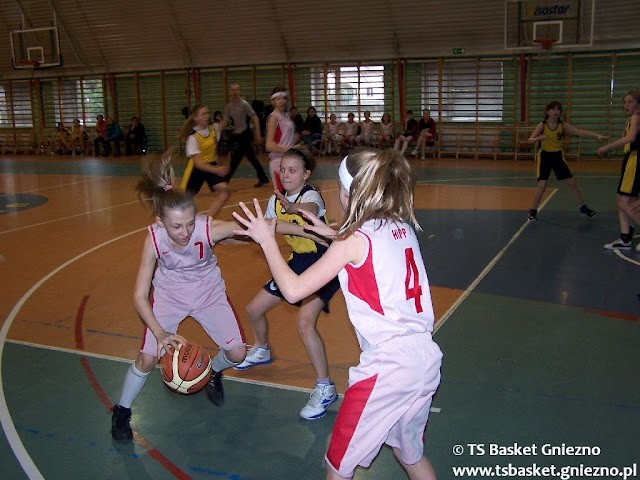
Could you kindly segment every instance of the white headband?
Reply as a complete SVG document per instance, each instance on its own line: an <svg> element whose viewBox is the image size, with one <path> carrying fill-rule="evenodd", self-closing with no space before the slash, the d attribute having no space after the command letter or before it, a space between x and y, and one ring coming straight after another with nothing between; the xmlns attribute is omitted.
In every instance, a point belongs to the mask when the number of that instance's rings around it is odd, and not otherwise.
<svg viewBox="0 0 640 480"><path fill-rule="evenodd" d="M338 172L341 185L344 187L347 192L350 192L350 188L353 178L349 172L348 172L346 164L348 156L345 156L342 161L339 167L339 172Z"/></svg>
<svg viewBox="0 0 640 480"><path fill-rule="evenodd" d="M288 97L288 93L285 91L280 91L272 94L270 98L272 100L279 97L283 97L287 98Z"/></svg>

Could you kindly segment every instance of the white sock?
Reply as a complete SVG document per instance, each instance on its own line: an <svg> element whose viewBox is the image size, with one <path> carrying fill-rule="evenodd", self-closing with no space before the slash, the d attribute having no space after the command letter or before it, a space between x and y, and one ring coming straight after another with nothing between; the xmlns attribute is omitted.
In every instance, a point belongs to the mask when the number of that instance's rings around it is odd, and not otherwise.
<svg viewBox="0 0 640 480"><path fill-rule="evenodd" d="M118 404L123 407L130 408L133 402L143 387L150 373L146 373L139 371L136 367L134 362L128 370L126 375L120 400Z"/></svg>

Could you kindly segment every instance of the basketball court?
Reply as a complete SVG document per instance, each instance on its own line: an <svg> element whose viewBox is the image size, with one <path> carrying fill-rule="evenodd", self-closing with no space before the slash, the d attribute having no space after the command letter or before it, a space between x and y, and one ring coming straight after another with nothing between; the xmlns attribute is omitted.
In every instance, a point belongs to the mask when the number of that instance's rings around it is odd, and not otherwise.
<svg viewBox="0 0 640 480"><path fill-rule="evenodd" d="M110 407L118 400L126 368L137 354L143 328L133 306L132 291L148 218L132 190L139 171L139 159L116 160L30 157L1 159L0 269L3 273L0 401L5 405L0 459L3 479L40 478L186 478L256 480L291 478L315 479L324 477L323 457L340 401L320 421L304 421L298 415L314 384L314 374L295 327L295 307L280 305L269 314L273 364L225 374L226 405L215 409L202 393L186 397L167 390L156 370L133 405L134 442L130 445L112 444ZM640 341L637 276L640 254L606 252L601 246L615 237L618 229L614 203L619 161L584 161L570 165L587 201L599 214L591 219L580 216L567 190L552 182L536 222L525 219L535 187L532 162L445 160L414 161L419 183L415 193L418 218L424 230L419 236L430 280L437 320L435 339L444 353L441 386L435 398L426 432L425 450L440 478L453 478L452 467L503 464L626 466L640 459L640 403L637 346ZM227 288L251 344L244 307L269 276L264 258L256 244L215 246ZM348 367L358 362L359 349L346 315L343 298L339 293L319 321L333 378L340 393L345 391ZM577 445L599 447L599 456L455 456L456 445L491 444L506 445ZM238 201L268 200L269 188L254 190L250 171L242 166L232 184L233 195L220 217L229 218ZM337 159L323 160L315 175L333 218L339 218L336 184ZM386 480L405 477L390 451L385 447L368 471L358 471L355 478ZM179 332L214 353L218 350L194 322L186 320ZM204 188L198 197L198 208L205 211L212 196Z"/></svg>

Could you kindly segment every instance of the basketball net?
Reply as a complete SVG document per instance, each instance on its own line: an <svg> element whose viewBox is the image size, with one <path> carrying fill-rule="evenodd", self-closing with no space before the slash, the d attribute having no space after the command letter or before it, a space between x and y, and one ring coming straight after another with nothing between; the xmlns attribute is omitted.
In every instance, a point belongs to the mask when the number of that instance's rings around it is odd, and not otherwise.
<svg viewBox="0 0 640 480"><path fill-rule="evenodd" d="M558 40L550 38L541 38L539 39L535 39L532 41L540 47L537 55L539 60L543 62L547 62L550 58L552 46Z"/></svg>

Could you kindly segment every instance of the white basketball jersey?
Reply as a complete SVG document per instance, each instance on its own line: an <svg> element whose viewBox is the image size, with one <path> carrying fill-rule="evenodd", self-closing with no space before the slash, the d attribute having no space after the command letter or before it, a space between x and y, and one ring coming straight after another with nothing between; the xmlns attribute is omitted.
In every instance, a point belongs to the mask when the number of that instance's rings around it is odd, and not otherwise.
<svg viewBox="0 0 640 480"><path fill-rule="evenodd" d="M155 249L158 265L153 278L154 296L158 295L180 301L180 303L191 303L196 305L211 292L225 288L220 269L217 264L217 259L213 252L214 244L210 237L210 225L211 217L197 213L195 227L188 245L181 247L177 247L171 243L165 228L155 224L149 226L148 231Z"/></svg>
<svg viewBox="0 0 640 480"><path fill-rule="evenodd" d="M394 337L433 331L434 316L428 280L418 241L414 229L406 223L383 223L377 219L365 223L356 234L364 238L368 247L364 259L357 265L348 264L338 275L345 299L350 320L356 331L361 348L365 350Z"/></svg>

